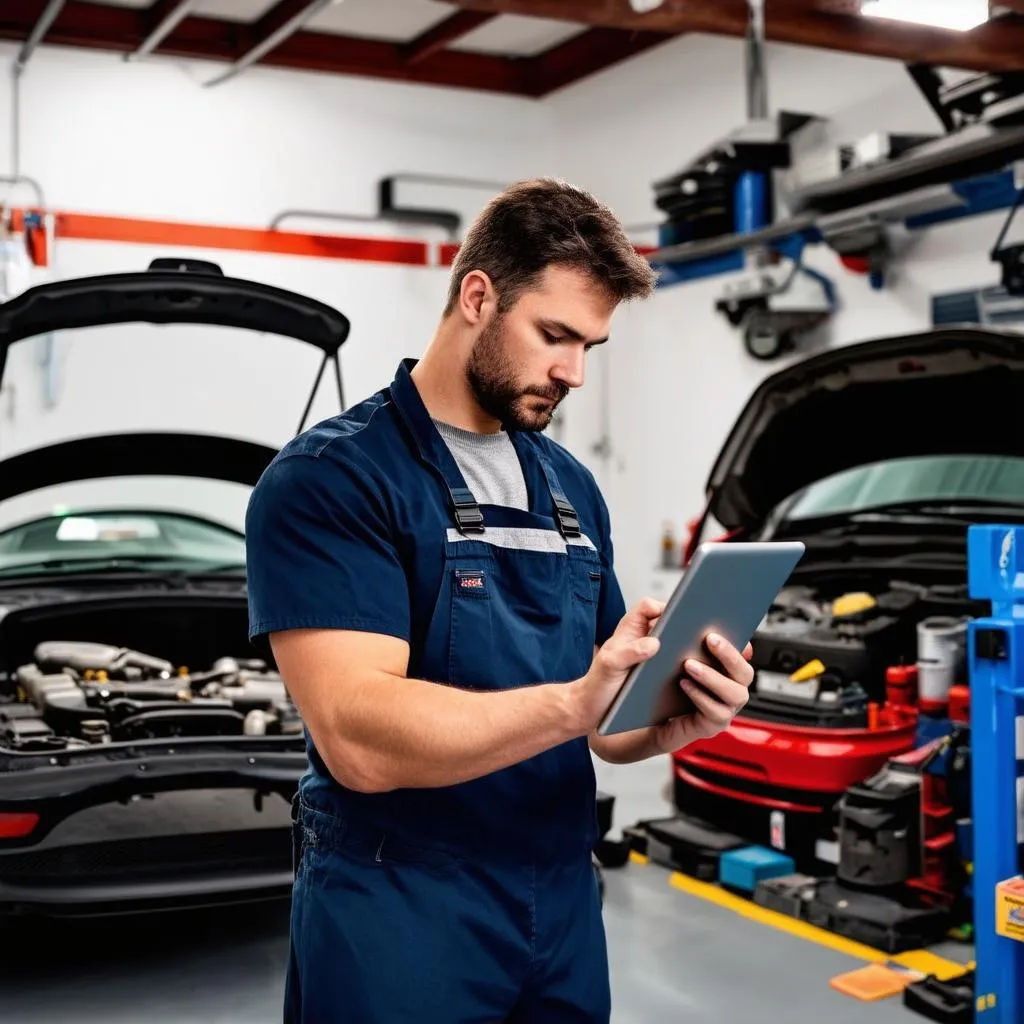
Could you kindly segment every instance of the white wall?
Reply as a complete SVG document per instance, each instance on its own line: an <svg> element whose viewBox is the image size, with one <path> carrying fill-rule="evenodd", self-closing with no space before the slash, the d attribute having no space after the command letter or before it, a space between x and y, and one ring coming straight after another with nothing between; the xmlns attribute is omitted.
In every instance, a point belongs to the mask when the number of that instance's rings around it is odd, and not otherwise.
<svg viewBox="0 0 1024 1024"><path fill-rule="evenodd" d="M738 40L692 36L672 41L540 102L453 90L258 68L212 90L201 87L216 65L163 60L128 65L118 55L42 47L23 78L21 169L42 182L49 205L57 209L257 227L294 207L371 213L378 177L404 169L501 180L552 172L591 188L630 225L655 220L651 182L678 169L745 118L742 47ZM681 525L701 508L703 480L725 431L760 377L780 364L758 364L745 355L738 337L711 309L722 278L664 289L647 304L617 313L613 343L593 353L589 384L566 402L561 440L593 466L612 506L620 572L629 600L648 589L663 520ZM62 396L56 408L46 408L34 342L14 350L8 379L15 389L0 397L0 456L64 436L111 429L187 426L281 444L293 430L315 368L315 353L276 338L254 337L245 347L222 331L124 329L58 341ZM417 355L431 334L448 278L447 270L229 252L193 253L219 261L228 272L304 291L336 305L352 318L353 332L343 351L347 396L352 401L385 384L402 355ZM922 232L887 291L874 293L824 249L814 250L808 261L837 280L842 307L825 336L833 344L926 326L932 290L993 282L998 275L985 256L1002 214ZM770 44L768 62L770 104L834 118L836 137L853 137L877 129L935 131L935 121L900 64ZM59 241L53 273L63 276L139 267L164 251L146 246ZM293 220L295 229L444 240L439 231ZM470 219L487 194L446 189L409 195L407 200L455 207ZM206 510L237 521L243 501L210 486L200 496ZM7 109L13 47L0 48L0 109ZM0 132L0 175L10 170L10 138ZM94 498L98 485L60 492L66 500ZM324 387L313 415L333 412L331 390ZM593 446L609 430L612 457L600 459ZM24 512L25 502L0 508L0 519Z"/></svg>
<svg viewBox="0 0 1024 1024"><path fill-rule="evenodd" d="M740 338L712 308L724 279L716 277L663 289L648 303L619 312L614 338L594 363L594 383L577 397L597 415L605 372L613 446L612 458L595 464L612 509L619 573L630 602L651 589L663 521L673 520L679 537L687 520L701 511L705 477L729 426L758 381L783 363L760 363L745 355ZM561 143L559 173L598 193L628 225L659 220L650 184L682 167L746 119L742 44L738 40L690 35L669 42L644 55L558 93L550 101ZM838 344L928 327L931 292L998 282L998 270L986 257L1005 214L999 213L917 233L884 292L872 292L865 279L846 271L827 247L811 249L806 263L834 278L842 306L820 342ZM769 44L767 58L770 108L812 113L832 119L834 137L848 140L878 130L940 132L936 121L900 63Z"/></svg>
<svg viewBox="0 0 1024 1024"><path fill-rule="evenodd" d="M550 110L528 100L437 88L256 68L214 89L201 87L219 66L159 59L129 65L119 55L43 47L36 52L22 80L20 171L40 181L51 209L259 228L288 208L374 213L377 179L395 172L412 171L503 181L547 171L551 163ZM61 400L52 409L44 403L39 344L32 340L12 349L6 392L0 399L0 457L63 437L113 430L180 428L227 433L280 446L295 429L316 369L317 352L278 338L181 327L159 329L133 326L85 331L57 339ZM447 270L247 253L189 251L220 263L225 272L308 293L341 309L352 320L352 334L341 352L347 397L352 402L388 383L400 358L419 355L434 330L448 279ZM168 250L146 246L64 240L58 242L52 273L59 277L141 268ZM118 486L91 484L4 504L3 522L48 506L56 499L73 502L128 495L173 500L176 487L133 481ZM446 241L437 229L297 219L283 225L292 230ZM405 188L398 200L454 208L470 219L488 197L486 191ZM190 490L207 512L237 521L245 501L212 485ZM0 110L10 110L10 65L16 49L0 47ZM12 171L10 136L0 131L0 176ZM322 389L313 416L335 411L329 380ZM22 205L30 194L0 186L0 199Z"/></svg>
<svg viewBox="0 0 1024 1024"><path fill-rule="evenodd" d="M650 183L678 169L745 118L742 47L737 40L692 36L673 41L539 102L459 91L255 68L215 90L200 87L215 65L162 60L127 65L118 55L42 47L23 78L21 170L42 182L50 207L74 211L260 228L290 207L372 213L378 177L405 170L507 180L540 173L561 175L595 191L630 225L656 220ZM611 503L619 572L629 601L650 589L663 519L681 526L701 508L703 480L726 430L761 376L778 365L754 363L712 308L721 278L662 290L647 304L618 312L612 343L593 352L588 385L566 402L561 440L593 467ZM222 432L279 445L293 432L315 369L315 353L273 337L232 338L224 331L138 328L90 332L58 339L60 403L46 407L36 342L14 349L7 393L0 396L0 456L60 438L116 429L182 428ZM355 400L387 383L399 358L420 353L433 329L447 282L448 271L232 252L191 253L219 261L227 272L307 292L344 310L354 325L342 358L348 399ZM828 250L814 251L808 262L837 279L843 305L826 338L832 345L927 326L930 291L993 282L997 274L985 257L999 221L999 214L922 233L890 289L880 294L841 270ZM877 130L936 130L931 114L898 64L771 44L768 62L770 105L833 117L840 138ZM104 481L41 493L0 506L0 524L61 503L128 500L190 507L240 524L246 496L243 488L132 480L114 488ZM669 811L660 794L668 772L660 761L642 769L599 765L601 786L618 797L616 825ZM137 268L165 251L148 246L59 241L53 273L61 277ZM407 201L453 206L471 218L487 195L444 190L409 196ZM395 236L396 228L292 220L296 230ZM11 47L0 47L0 109L9 110ZM11 170L10 136L0 131L0 176ZM313 417L332 413L332 391L323 387ZM608 432L612 455L602 460L593 447ZM0 189L0 199L23 203L28 196ZM439 242L441 233L419 230L406 233Z"/></svg>

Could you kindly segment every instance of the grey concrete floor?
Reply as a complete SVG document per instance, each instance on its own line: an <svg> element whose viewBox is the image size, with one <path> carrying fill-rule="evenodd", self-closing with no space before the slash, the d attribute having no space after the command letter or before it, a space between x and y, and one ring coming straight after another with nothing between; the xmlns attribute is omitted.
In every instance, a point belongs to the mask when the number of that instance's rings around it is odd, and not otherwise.
<svg viewBox="0 0 1024 1024"><path fill-rule="evenodd" d="M280 1021L288 938L287 907L266 905L226 911L156 916L147 921L68 923L0 931L0 1020L5 1024L175 1024L199 1020L206 1024L275 1024ZM751 921L672 887L665 868L632 864L606 872L605 917L611 964L615 1024L652 1024L657 1021L713 1022L755 1020L762 1024L818 1024L827 1019L836 1024L916 1024L924 1019L904 1009L899 999L863 1004L830 989L829 978L861 965L855 959ZM599 766L599 785L616 796L614 829L670 811L659 790L667 777L666 762L624 767Z"/></svg>
<svg viewBox="0 0 1024 1024"><path fill-rule="evenodd" d="M114 923L35 928L19 935L5 934L0 984L0 1019L6 1024L177 1024L199 1020L207 1024L275 1024L279 1021L287 947L287 916L284 908L255 907L242 912L164 916L136 924ZM716 1024L729 1020L756 1020L762 1024L818 1024L826 1019L837 1024L918 1024L923 1019L905 1009L898 998L872 1004L858 1002L829 988L829 978L860 965L860 961L759 924L671 887L663 867L632 865L606 873L605 917L610 956L615 1024L651 1024L658 1021Z"/></svg>
<svg viewBox="0 0 1024 1024"><path fill-rule="evenodd" d="M612 970L614 1024L651 1024L656 1021L679 1021L688 1024L720 1024L725 1021L757 1021L761 1024L886 1024L920 1024L925 1019L903 1007L901 997L866 1004L831 989L829 979L860 966L865 962L738 916L732 911L679 891L669 885L669 872L655 864L645 867L629 865L624 870L606 873L605 919ZM944 946L941 952L951 959L960 959Z"/></svg>

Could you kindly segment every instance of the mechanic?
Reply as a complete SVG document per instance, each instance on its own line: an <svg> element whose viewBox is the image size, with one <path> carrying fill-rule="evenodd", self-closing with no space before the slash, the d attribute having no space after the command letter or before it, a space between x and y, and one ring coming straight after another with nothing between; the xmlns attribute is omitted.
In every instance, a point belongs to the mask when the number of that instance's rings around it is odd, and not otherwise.
<svg viewBox="0 0 1024 1024"><path fill-rule="evenodd" d="M694 715L634 733L597 738L595 728L630 668L657 650L648 630L664 606L644 599L627 614L614 571L608 511L591 472L543 434L563 397L583 384L587 350L606 341L617 305L650 295L655 277L610 211L578 188L548 178L518 183L495 197L471 226L456 258L441 323L421 359L402 361L390 386L287 443L254 489L246 518L251 638L270 649L307 727L310 763L293 806L296 861L285 1007L286 1022L607 1022L611 1011L605 933L591 851L597 842L594 754L620 764L662 754L723 729L747 700L751 656L721 641L713 649L722 671L687 664L682 684L699 709Z"/></svg>

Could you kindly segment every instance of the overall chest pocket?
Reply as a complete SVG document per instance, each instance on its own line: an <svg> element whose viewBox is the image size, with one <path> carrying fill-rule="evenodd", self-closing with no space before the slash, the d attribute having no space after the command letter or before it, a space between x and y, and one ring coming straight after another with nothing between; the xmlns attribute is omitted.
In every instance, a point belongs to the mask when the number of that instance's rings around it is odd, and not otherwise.
<svg viewBox="0 0 1024 1024"><path fill-rule="evenodd" d="M563 553L520 551L495 551L490 558L460 559L446 568L447 602L450 620L447 666L450 683L474 689L507 689L524 685L570 678L579 669L581 652L593 653L586 635L593 635L596 612L595 583L586 569L577 581L570 561Z"/></svg>
<svg viewBox="0 0 1024 1024"><path fill-rule="evenodd" d="M602 567L598 554L588 549L582 549L578 552L572 552L569 560L572 594L572 615L577 641L590 653L596 642L598 613L603 579Z"/></svg>
<svg viewBox="0 0 1024 1024"><path fill-rule="evenodd" d="M492 574L488 568L478 567L449 568L447 581L450 588L449 612L450 622L448 653L448 681L455 685L479 689L494 689L499 677L487 665L500 653L493 648L501 641L494 627L494 604L492 598Z"/></svg>

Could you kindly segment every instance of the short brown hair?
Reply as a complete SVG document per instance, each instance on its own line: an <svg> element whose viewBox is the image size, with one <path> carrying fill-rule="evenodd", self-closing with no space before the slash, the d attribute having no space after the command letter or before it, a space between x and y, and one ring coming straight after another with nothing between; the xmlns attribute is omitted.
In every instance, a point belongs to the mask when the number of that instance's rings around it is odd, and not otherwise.
<svg viewBox="0 0 1024 1024"><path fill-rule="evenodd" d="M651 295L657 277L647 261L637 251L612 211L585 191L561 180L538 178L515 183L492 199L471 225L454 261L444 315L456 308L463 277L476 268L489 276L498 294L498 309L503 312L512 307L520 294L536 282L548 266L554 265L577 268L591 275L618 302Z"/></svg>

